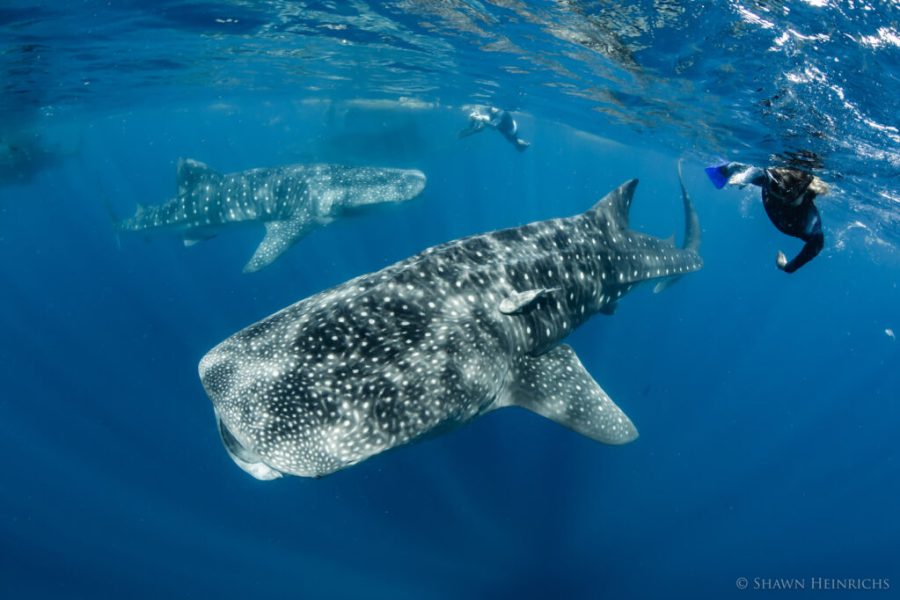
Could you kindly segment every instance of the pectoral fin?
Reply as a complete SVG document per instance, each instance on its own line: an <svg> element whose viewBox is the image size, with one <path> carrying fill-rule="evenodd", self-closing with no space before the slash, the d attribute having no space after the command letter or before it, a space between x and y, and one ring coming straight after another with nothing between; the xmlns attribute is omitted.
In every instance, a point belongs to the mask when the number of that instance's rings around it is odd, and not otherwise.
<svg viewBox="0 0 900 600"><path fill-rule="evenodd" d="M670 287L680 279L680 277L672 277L659 282L655 285L653 289L653 293L656 294L660 293Z"/></svg>
<svg viewBox="0 0 900 600"><path fill-rule="evenodd" d="M566 345L562 345L539 357L522 356L518 362L512 383L498 405L503 406L513 405L522 407L541 415L594 440L608 444L625 444L637 438L638 433L631 421L600 387L585 369L572 349Z"/></svg>
<svg viewBox="0 0 900 600"><path fill-rule="evenodd" d="M271 221L265 223L266 234L250 261L246 264L243 270L246 273L257 271L269 265L307 233L310 228L308 220L293 219L285 221Z"/></svg>
<svg viewBox="0 0 900 600"><path fill-rule="evenodd" d="M521 292L514 292L500 302L499 307L499 311L504 314L509 315L523 314L529 312L535 308L540 300L550 295L560 288L541 288L528 290Z"/></svg>
<svg viewBox="0 0 900 600"><path fill-rule="evenodd" d="M610 316L614 315L618 307L618 303L615 301L611 301L602 306L599 310L600 313L605 315Z"/></svg>
<svg viewBox="0 0 900 600"><path fill-rule="evenodd" d="M198 235L186 236L183 240L185 247L190 247L198 243L212 239L217 236L215 234L211 234L207 235Z"/></svg>

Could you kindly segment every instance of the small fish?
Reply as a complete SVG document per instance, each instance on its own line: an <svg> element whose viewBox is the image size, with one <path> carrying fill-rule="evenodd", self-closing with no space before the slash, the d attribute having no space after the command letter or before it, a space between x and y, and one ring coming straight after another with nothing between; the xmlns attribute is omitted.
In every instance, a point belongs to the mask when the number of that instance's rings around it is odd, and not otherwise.
<svg viewBox="0 0 900 600"><path fill-rule="evenodd" d="M895 341L896 339L894 331L890 328L885 328L884 332L888 337Z"/></svg>

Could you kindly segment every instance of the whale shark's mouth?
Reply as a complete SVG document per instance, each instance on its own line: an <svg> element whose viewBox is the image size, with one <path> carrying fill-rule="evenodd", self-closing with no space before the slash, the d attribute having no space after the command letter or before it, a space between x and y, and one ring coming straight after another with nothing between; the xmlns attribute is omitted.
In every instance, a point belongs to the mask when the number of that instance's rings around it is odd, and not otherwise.
<svg viewBox="0 0 900 600"><path fill-rule="evenodd" d="M427 180L426 176L421 171L415 170L409 170L404 177L405 190L405 194L408 199L413 199L419 196L425 189Z"/></svg>
<svg viewBox="0 0 900 600"><path fill-rule="evenodd" d="M225 424L217 413L216 418L221 439L230 457L240 468L259 480L270 480L282 477L282 473L266 464L260 456L241 443Z"/></svg>

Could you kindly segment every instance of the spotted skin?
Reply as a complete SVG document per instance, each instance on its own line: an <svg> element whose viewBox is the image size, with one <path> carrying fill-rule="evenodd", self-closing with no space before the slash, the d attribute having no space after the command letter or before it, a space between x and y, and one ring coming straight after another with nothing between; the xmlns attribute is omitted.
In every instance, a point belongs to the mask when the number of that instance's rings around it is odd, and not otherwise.
<svg viewBox="0 0 900 600"><path fill-rule="evenodd" d="M349 210L380 203L411 200L423 191L427 178L418 170L345 166L324 164L283 166L274 168L263 168L222 175L202 163L189 159L179 161L177 176L178 195L162 205L146 207L139 206L135 216L119 223L119 230L146 233L171 233L182 235L187 245L213 237L225 229L242 224L264 223L267 234L244 270L251 273L267 266L315 227L324 225Z"/></svg>
<svg viewBox="0 0 900 600"><path fill-rule="evenodd" d="M324 476L392 448L457 427L492 409L514 405L526 408L604 443L621 444L638 436L632 423L584 369L571 349L559 343L576 327L617 301L641 281L675 277L701 268L697 220L689 220L686 248L628 229L627 213L637 180L619 186L587 213L461 239L437 246L380 271L360 277L296 303L226 339L204 357L198 367L228 449L237 464L261 480L287 475ZM500 303L528 290L542 290L513 313L504 314ZM685 193L686 212L694 213Z"/></svg>

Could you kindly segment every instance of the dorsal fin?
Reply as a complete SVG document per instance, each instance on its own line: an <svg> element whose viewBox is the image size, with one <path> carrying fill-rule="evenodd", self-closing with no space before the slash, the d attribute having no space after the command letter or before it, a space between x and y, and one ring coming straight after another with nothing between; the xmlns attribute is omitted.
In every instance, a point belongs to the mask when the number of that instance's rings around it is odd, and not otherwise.
<svg viewBox="0 0 900 600"><path fill-rule="evenodd" d="M623 228L627 228L629 224L629 212L634 193L638 183L638 179L632 179L625 182L610 192L594 205L592 211L608 210L610 214L615 222Z"/></svg>
<svg viewBox="0 0 900 600"><path fill-rule="evenodd" d="M179 159L177 166L176 182L179 196L184 194L202 180L214 178L220 176L217 172L209 168L205 163L192 159Z"/></svg>

